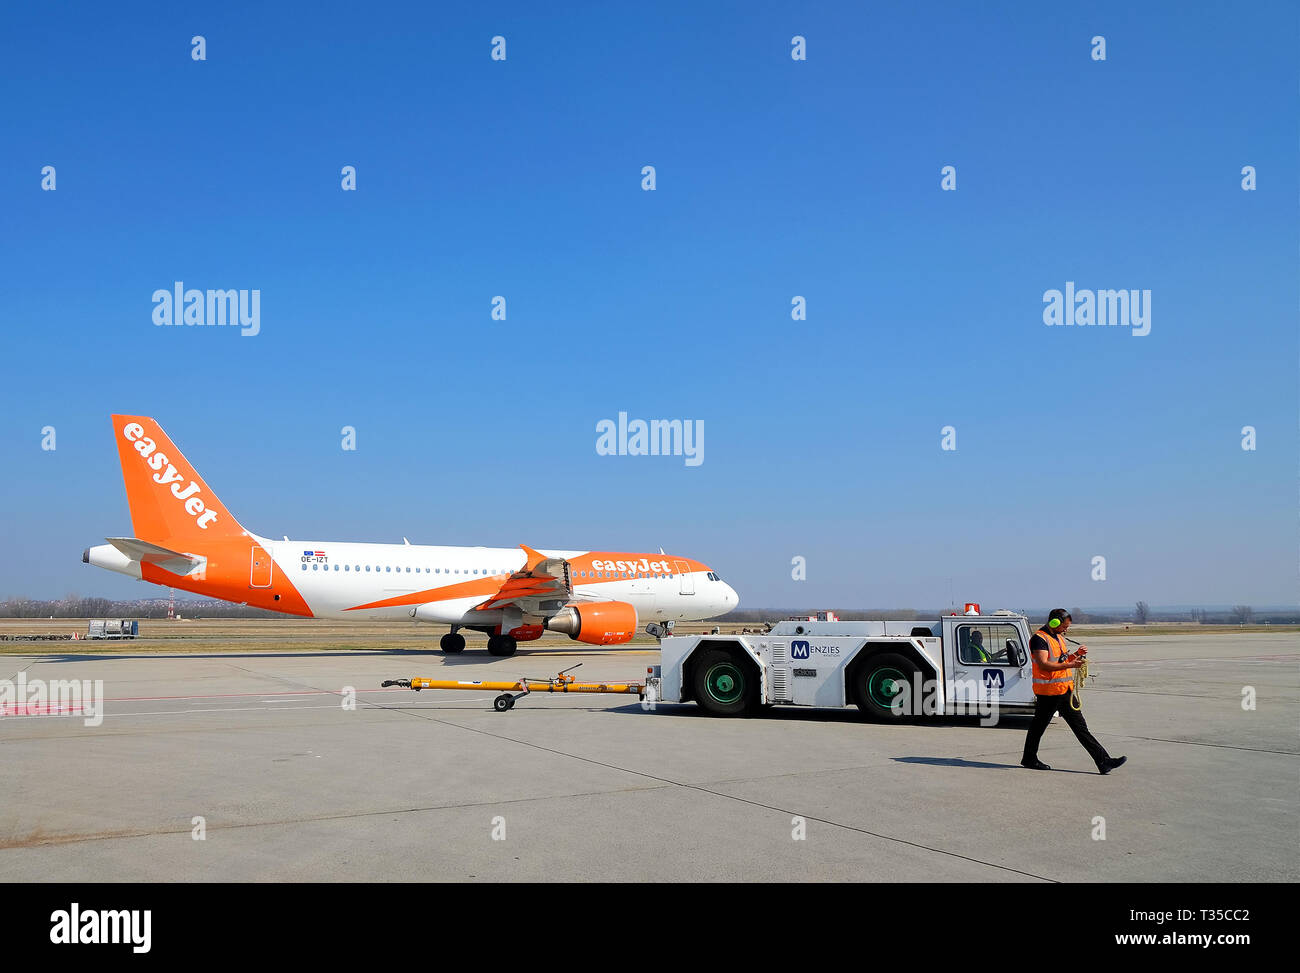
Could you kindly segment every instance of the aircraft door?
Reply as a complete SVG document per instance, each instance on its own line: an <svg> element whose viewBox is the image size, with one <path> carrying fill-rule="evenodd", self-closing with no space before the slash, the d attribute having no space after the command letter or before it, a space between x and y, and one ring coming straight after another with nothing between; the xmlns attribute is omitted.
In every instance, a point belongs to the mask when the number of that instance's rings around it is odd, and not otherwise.
<svg viewBox="0 0 1300 973"><path fill-rule="evenodd" d="M250 587L261 588L270 587L273 579L273 562L269 554L259 544L253 544L251 550L250 581Z"/></svg>
<svg viewBox="0 0 1300 973"><path fill-rule="evenodd" d="M688 565L680 561L675 561L674 566L679 576L680 584L680 593L683 595L694 595L695 591L694 585L695 581L694 577Z"/></svg>

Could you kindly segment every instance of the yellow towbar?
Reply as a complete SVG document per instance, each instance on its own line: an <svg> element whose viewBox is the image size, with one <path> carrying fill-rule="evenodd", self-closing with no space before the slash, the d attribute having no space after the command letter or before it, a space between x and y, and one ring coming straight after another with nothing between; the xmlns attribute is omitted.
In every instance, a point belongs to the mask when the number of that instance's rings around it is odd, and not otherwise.
<svg viewBox="0 0 1300 973"><path fill-rule="evenodd" d="M634 694L644 698L645 686L640 683L581 683L568 673L582 663L559 672L555 677L543 679L524 677L512 682L494 681L439 680L417 677L384 681L380 686L387 688L395 686L420 691L425 689L448 690L493 691L501 693L493 701L495 711L504 712L512 709L516 701L533 692Z"/></svg>

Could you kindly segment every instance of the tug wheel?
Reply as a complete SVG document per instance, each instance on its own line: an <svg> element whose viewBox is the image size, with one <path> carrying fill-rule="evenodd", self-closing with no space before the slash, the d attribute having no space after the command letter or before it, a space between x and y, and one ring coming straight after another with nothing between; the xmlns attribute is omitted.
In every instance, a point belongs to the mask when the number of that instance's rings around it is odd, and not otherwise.
<svg viewBox="0 0 1300 973"><path fill-rule="evenodd" d="M855 703L866 714L878 720L891 720L918 713L922 701L910 698L917 668L907 657L895 653L882 653L865 660L857 666L850 680L850 689ZM898 700L900 693L905 693L902 699Z"/></svg>
<svg viewBox="0 0 1300 973"><path fill-rule="evenodd" d="M728 649L710 648L700 654L694 663L692 679L695 700L700 707L711 715L725 716L738 715L755 708L758 698L758 685L751 668L738 654Z"/></svg>

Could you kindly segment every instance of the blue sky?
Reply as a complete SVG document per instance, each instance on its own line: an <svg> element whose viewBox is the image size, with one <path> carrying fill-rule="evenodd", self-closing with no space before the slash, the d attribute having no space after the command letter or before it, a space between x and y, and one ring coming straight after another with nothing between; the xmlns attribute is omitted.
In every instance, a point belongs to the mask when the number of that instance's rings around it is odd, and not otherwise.
<svg viewBox="0 0 1300 973"><path fill-rule="evenodd" d="M0 482L6 549L0 595L150 595L157 590L80 565L82 547L130 529L108 418L113 411L155 415L245 526L273 537L671 551L704 559L738 588L744 606L907 607L977 599L988 606L1297 603L1297 9L1283 2L1204 11L1184 4L591 4L559 15L528 4L314 4L297 12L261 4L135 4L126 9L86 3L7 8L0 16L3 103L0 430L8 474ZM153 326L151 294L180 280L192 287L261 290L261 334ZM1045 327L1042 294L1066 286L1151 290L1152 329ZM596 422L619 415L703 421L705 460L596 455ZM957 191L940 191L942 166L957 167ZM357 167L357 191L340 189L342 166ZM807 37L807 61L790 59L793 35ZM1242 166L1256 166L1258 190L1241 190ZM342 426L357 428L357 451L340 449ZM57 190L41 191L43 165L57 167ZM193 35L206 37L207 61L190 59ZM807 298L807 321L790 319L794 295ZM492 36L506 37L507 60L490 59ZM1242 426L1257 428L1257 450L1241 450ZM807 558L807 581L791 580L793 556ZM641 190L643 165L656 166L656 191ZM493 296L507 298L507 320L490 319ZM957 450L939 449L945 425L957 428ZM1106 37L1106 61L1089 57L1094 34ZM1107 581L1090 578L1095 555L1107 558ZM57 450L39 448L45 425L57 429Z"/></svg>

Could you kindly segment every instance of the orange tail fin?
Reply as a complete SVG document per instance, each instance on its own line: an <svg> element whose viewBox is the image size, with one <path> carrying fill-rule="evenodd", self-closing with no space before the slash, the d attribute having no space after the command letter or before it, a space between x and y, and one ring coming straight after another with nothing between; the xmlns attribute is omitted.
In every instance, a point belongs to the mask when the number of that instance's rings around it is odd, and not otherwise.
<svg viewBox="0 0 1300 973"><path fill-rule="evenodd" d="M112 419L134 531L139 539L177 550L200 550L204 541L242 536L245 532L154 419L147 417L114 415Z"/></svg>

